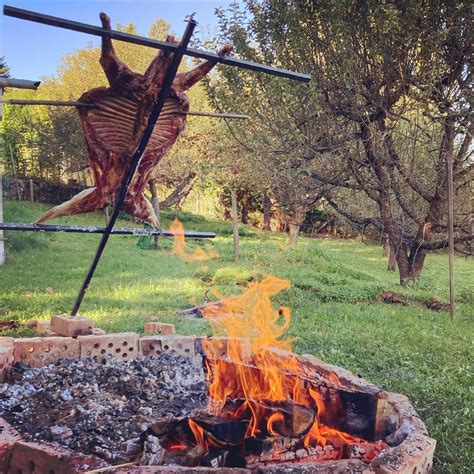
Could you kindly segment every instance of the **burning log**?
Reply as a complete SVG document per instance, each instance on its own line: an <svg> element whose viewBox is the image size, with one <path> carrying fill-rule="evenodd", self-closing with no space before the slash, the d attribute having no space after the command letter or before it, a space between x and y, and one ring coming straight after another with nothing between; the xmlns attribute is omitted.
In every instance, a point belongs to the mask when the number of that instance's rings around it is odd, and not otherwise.
<svg viewBox="0 0 474 474"><path fill-rule="evenodd" d="M191 418L192 420L202 428L207 436L215 440L216 443L221 443L224 445L237 445L243 443L246 433L248 429L249 419L233 419L218 417L210 415L202 415Z"/></svg>
<svg viewBox="0 0 474 474"><path fill-rule="evenodd" d="M253 413L255 418L262 421L258 426L254 426L251 435L262 433L268 436L282 436L290 438L297 438L306 435L315 421L315 411L303 405L290 401L281 401L267 400L263 401L251 400L239 400L228 403L223 411L224 413L232 411L232 416L250 420Z"/></svg>

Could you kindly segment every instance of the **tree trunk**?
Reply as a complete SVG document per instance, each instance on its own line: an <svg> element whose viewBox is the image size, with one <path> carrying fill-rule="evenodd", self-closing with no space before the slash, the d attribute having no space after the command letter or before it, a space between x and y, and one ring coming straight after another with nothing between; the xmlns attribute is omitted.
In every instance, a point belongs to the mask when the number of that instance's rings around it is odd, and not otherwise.
<svg viewBox="0 0 474 474"><path fill-rule="evenodd" d="M105 222L105 226L107 226L109 222L109 211L108 206L105 206L103 209L104 218Z"/></svg>
<svg viewBox="0 0 474 474"><path fill-rule="evenodd" d="M390 244L389 247L389 258L388 262L387 271L393 271L393 273L396 269L397 260L396 259L396 252Z"/></svg>
<svg viewBox="0 0 474 474"><path fill-rule="evenodd" d="M246 199L245 198L240 200L241 220L242 224L248 224L248 221L249 209L247 205Z"/></svg>
<svg viewBox="0 0 474 474"><path fill-rule="evenodd" d="M159 222L160 218L160 205L157 191L156 187L156 183L154 179L150 179L148 185L149 183L149 187L151 194L151 203L155 213L158 220Z"/></svg>
<svg viewBox="0 0 474 474"><path fill-rule="evenodd" d="M156 187L156 183L154 179L150 179L148 185L149 183L149 186L152 198L151 199L151 203L159 223L160 221L160 205L157 191ZM156 249L160 249L159 239L159 235L155 235L154 238L154 242Z"/></svg>
<svg viewBox="0 0 474 474"><path fill-rule="evenodd" d="M233 226L232 224L233 231L233 241L234 259L236 262L239 261L239 236L238 221L237 198L236 192L233 190L231 191L232 211Z"/></svg>
<svg viewBox="0 0 474 474"><path fill-rule="evenodd" d="M264 192L262 200L263 210L263 230L271 231L271 201L269 196L267 192Z"/></svg>
<svg viewBox="0 0 474 474"><path fill-rule="evenodd" d="M389 257L389 250L390 246L388 237L386 238L385 238L383 246L382 258L386 258Z"/></svg>
<svg viewBox="0 0 474 474"><path fill-rule="evenodd" d="M289 234L290 244L296 245L298 240L300 229L305 217L305 211L302 207L298 206L294 206L291 218L288 222Z"/></svg>

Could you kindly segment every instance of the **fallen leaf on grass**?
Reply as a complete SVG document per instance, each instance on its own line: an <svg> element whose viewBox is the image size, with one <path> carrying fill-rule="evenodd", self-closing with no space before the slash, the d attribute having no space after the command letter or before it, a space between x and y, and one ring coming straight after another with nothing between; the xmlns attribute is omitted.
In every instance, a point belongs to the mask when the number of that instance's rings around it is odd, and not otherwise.
<svg viewBox="0 0 474 474"><path fill-rule="evenodd" d="M0 324L0 331L3 331L11 329L16 329L20 326L19 325L16 321L10 320L12 321L1 321Z"/></svg>

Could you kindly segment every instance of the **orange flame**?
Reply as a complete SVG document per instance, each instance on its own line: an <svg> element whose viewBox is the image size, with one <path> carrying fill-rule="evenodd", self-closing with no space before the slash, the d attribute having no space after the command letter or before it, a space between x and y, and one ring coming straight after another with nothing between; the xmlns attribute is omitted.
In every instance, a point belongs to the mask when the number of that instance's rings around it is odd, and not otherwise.
<svg viewBox="0 0 474 474"><path fill-rule="evenodd" d="M203 447L207 450L208 450L208 444L204 436L204 431L202 427L201 427L195 422L190 418L189 417L188 422L189 426L194 436L196 445L199 445Z"/></svg>
<svg viewBox="0 0 474 474"><path fill-rule="evenodd" d="M274 423L281 422L285 421L284 420L284 416L281 412L276 412L268 418L267 425L267 429L268 433L274 436L278 435L278 431L277 433L273 428Z"/></svg>
<svg viewBox="0 0 474 474"><path fill-rule="evenodd" d="M183 224L176 217L172 223L171 223L169 228L174 237L173 244L172 253L180 257L184 262L192 262L218 258L218 252L209 245L206 245L206 251L197 246L191 254L186 251L186 244Z"/></svg>
<svg viewBox="0 0 474 474"><path fill-rule="evenodd" d="M203 312L213 326L215 334L226 336L226 340L218 337L203 341L210 384L210 400L209 411L215 415L222 414L226 403L232 400L245 399L244 403L232 413L232 417L242 419L244 414L252 413L246 436L257 436L264 427L269 434L275 436L275 423L284 420L284 414L277 412L270 415L267 420L261 419L269 414L260 409L256 401L292 401L313 409L317 412L316 420L304 439L304 446L309 447L318 445L325 446L328 442L339 451L338 455L342 457L344 445L361 441L358 438L326 426L322 422L326 417L336 418L341 408L337 393L328 403L318 391L306 385L298 375L305 375L305 368L293 354L279 352L279 350L291 351L291 340L283 337L290 324L290 312L288 308L274 309L271 298L291 286L288 281L271 276L259 282L251 282L245 292L237 297L222 299L222 305L205 308ZM326 378L330 384L340 384L336 374L329 374Z"/></svg>

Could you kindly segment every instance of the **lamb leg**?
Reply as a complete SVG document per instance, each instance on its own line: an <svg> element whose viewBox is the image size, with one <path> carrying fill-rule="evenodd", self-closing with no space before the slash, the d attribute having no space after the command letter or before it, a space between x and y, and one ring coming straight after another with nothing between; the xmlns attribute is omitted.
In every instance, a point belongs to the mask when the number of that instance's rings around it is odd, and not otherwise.
<svg viewBox="0 0 474 474"><path fill-rule="evenodd" d="M47 220L61 216L79 214L91 212L101 209L108 204L109 204L98 191L95 187L83 190L69 200L48 210L44 215L34 222L35 224L39 224Z"/></svg>
<svg viewBox="0 0 474 474"><path fill-rule="evenodd" d="M123 209L126 212L141 221L146 221L154 227L161 230L160 222L155 212L151 203L143 194L139 194L132 198L132 196L128 195L125 201Z"/></svg>
<svg viewBox="0 0 474 474"><path fill-rule="evenodd" d="M110 85L113 89L118 84L120 79L125 75L132 78L133 73L126 64L119 60L115 52L111 39L106 37L102 37L102 48L101 52L100 63L106 75ZM99 14L104 29L111 30L111 25L109 16L103 12Z"/></svg>

